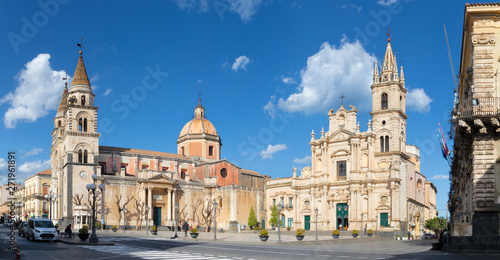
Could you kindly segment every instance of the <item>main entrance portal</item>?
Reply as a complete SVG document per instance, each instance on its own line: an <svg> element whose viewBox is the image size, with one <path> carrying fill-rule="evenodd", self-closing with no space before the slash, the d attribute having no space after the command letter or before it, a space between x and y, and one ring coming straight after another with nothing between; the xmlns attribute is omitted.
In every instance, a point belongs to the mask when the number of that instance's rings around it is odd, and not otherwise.
<svg viewBox="0 0 500 260"><path fill-rule="evenodd" d="M348 207L347 203L343 203L341 204L337 204L336 213L337 211L337 226L339 230L347 230L348 228Z"/></svg>

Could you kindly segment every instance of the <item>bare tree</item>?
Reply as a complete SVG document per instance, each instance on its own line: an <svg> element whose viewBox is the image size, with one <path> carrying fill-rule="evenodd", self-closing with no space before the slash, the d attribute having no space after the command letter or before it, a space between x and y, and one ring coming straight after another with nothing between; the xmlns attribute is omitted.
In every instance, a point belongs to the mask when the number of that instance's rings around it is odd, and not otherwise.
<svg viewBox="0 0 500 260"><path fill-rule="evenodd" d="M214 209L213 204L211 200L207 198L203 200L199 199L195 202L193 206L194 214L199 214L200 217L201 215L201 222L200 224L205 226L206 228L206 232L209 232L209 229L213 221L214 213Z"/></svg>
<svg viewBox="0 0 500 260"><path fill-rule="evenodd" d="M127 200L121 206L122 194L119 195L121 196L115 195L115 202L117 206L118 210L119 218L118 224L122 223L121 222L122 216L122 212L126 207L127 204L131 202L135 198L127 196Z"/></svg>
<svg viewBox="0 0 500 260"><path fill-rule="evenodd" d="M81 206L82 202L82 200L84 196L83 193L80 197L80 194L75 194L73 197L73 203L77 206Z"/></svg>
<svg viewBox="0 0 500 260"><path fill-rule="evenodd" d="M134 204L136 211L137 217L137 221L136 230L140 230L141 229L141 225L143 217L143 215L145 204L141 199L137 200L136 198L135 202L135 206Z"/></svg>

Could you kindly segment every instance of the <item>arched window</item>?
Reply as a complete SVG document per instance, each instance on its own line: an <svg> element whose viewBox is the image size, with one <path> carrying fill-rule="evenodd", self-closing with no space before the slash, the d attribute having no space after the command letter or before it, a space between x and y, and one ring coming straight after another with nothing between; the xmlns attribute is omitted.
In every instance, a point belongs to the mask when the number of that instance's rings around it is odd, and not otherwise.
<svg viewBox="0 0 500 260"><path fill-rule="evenodd" d="M388 107L388 97L387 93L383 93L381 96L381 107L382 111L383 109L387 109Z"/></svg>
<svg viewBox="0 0 500 260"><path fill-rule="evenodd" d="M120 169L124 171L125 174L127 174L127 169L125 165L122 165Z"/></svg>
<svg viewBox="0 0 500 260"><path fill-rule="evenodd" d="M58 120L58 127L61 127L61 122L62 121Z"/></svg>
<svg viewBox="0 0 500 260"><path fill-rule="evenodd" d="M83 121L83 131L86 132L87 132L87 121L86 117Z"/></svg>
<svg viewBox="0 0 500 260"><path fill-rule="evenodd" d="M81 117L79 120L79 129L77 129L81 132L83 129L83 121Z"/></svg>
<svg viewBox="0 0 500 260"><path fill-rule="evenodd" d="M88 163L88 154L87 150L84 150L83 159L83 163Z"/></svg>
<svg viewBox="0 0 500 260"><path fill-rule="evenodd" d="M83 154L81 148L78 152L78 162L81 163L83 162Z"/></svg>
<svg viewBox="0 0 500 260"><path fill-rule="evenodd" d="M185 156L183 155L185 155L184 147L181 147L181 155Z"/></svg>
<svg viewBox="0 0 500 260"><path fill-rule="evenodd" d="M181 177L180 175L181 179L185 179L185 171L181 171Z"/></svg>
<svg viewBox="0 0 500 260"><path fill-rule="evenodd" d="M380 136L380 152L384 152L384 137L382 136Z"/></svg>
<svg viewBox="0 0 500 260"><path fill-rule="evenodd" d="M86 102L85 97L86 96L82 96L81 99L81 105L84 106L85 104L85 100Z"/></svg>
<svg viewBox="0 0 500 260"><path fill-rule="evenodd" d="M402 110L402 96L400 96L400 110Z"/></svg>
<svg viewBox="0 0 500 260"><path fill-rule="evenodd" d="M389 150L389 136L385 136L385 152L388 152Z"/></svg>

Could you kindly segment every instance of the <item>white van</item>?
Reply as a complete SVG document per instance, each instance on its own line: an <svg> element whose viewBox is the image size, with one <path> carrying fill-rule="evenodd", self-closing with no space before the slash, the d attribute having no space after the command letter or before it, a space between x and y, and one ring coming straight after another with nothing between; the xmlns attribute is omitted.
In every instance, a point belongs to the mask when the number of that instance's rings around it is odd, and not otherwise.
<svg viewBox="0 0 500 260"><path fill-rule="evenodd" d="M58 235L54 225L52 221L48 219L43 219L35 218L33 219L29 219L26 234L27 239L56 241L58 240Z"/></svg>

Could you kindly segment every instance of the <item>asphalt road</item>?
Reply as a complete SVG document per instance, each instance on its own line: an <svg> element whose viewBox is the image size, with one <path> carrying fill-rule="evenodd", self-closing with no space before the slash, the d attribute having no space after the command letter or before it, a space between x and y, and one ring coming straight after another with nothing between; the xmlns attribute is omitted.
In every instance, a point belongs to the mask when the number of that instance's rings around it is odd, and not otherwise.
<svg viewBox="0 0 500 260"><path fill-rule="evenodd" d="M21 250L22 259L160 259L184 259L188 260L201 259L211 259L216 260L229 259L233 260L268 259L298 259L302 260L309 259L472 259L480 257L486 259L500 259L500 255L456 255L443 252L430 250L430 242L425 240L415 241L397 241L393 240L385 241L358 242L343 244L303 245L299 246L255 244L242 244L238 243L173 240L163 237L122 237L114 233L109 236L101 236L100 241L111 241L116 244L112 246L83 246L41 241L35 242L17 237ZM0 232L1 245L0 252L0 259L15 259L15 254L7 251L8 229L1 227Z"/></svg>

